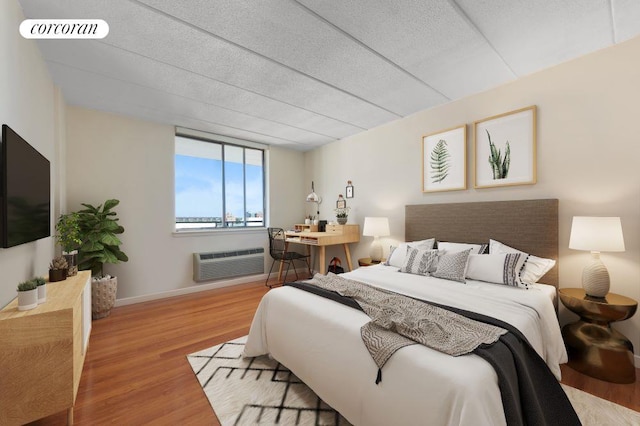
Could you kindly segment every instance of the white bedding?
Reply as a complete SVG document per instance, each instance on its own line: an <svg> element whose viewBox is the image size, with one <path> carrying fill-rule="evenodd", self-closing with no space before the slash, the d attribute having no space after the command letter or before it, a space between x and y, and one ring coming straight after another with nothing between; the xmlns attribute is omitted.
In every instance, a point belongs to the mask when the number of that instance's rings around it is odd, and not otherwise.
<svg viewBox="0 0 640 426"><path fill-rule="evenodd" d="M395 425L408 424L451 425L506 424L495 371L485 360L473 354L453 358L421 345L408 346L397 351L382 368L382 383L375 385L377 367L360 338L360 327L369 321L367 315L357 310L295 288L281 287L268 292L262 300L254 318L245 349L245 356L270 355L290 369L325 401L355 425ZM566 362L567 357L552 301L555 296L555 288L538 284L529 290L471 281L466 284L398 272L398 268L378 265L359 269L342 276L408 295L498 318L515 326L524 334L559 380L560 374L559 364Z"/></svg>

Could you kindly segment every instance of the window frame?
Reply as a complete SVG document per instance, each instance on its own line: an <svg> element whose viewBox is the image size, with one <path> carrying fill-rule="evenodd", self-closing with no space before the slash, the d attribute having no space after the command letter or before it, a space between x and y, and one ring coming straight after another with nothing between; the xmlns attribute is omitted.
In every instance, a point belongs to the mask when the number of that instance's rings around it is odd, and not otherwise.
<svg viewBox="0 0 640 426"><path fill-rule="evenodd" d="M267 162L269 147L263 144L187 128L176 127L174 134L174 146L173 155L174 159L173 180L174 209L173 234L175 235L232 232L264 231L267 226L267 175L268 171ZM221 146L222 180L222 220L223 226L210 228L192 228L178 229L176 219L176 176L175 163L176 149L176 137L185 138L206 143L213 143ZM238 226L226 226L226 207L225 150L226 146L238 147L242 149L243 202L243 219L244 225ZM251 149L261 151L262 163L262 226L248 226L247 215L247 202L246 155L245 149Z"/></svg>

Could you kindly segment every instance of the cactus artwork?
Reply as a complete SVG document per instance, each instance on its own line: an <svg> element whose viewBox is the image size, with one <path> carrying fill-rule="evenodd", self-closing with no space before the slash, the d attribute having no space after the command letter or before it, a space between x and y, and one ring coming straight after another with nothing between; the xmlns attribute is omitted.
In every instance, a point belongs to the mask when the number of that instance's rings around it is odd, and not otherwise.
<svg viewBox="0 0 640 426"><path fill-rule="evenodd" d="M450 154L447 148L447 144L446 140L441 139L436 145L430 155L431 176L434 183L442 182L447 178L450 165Z"/></svg>
<svg viewBox="0 0 640 426"><path fill-rule="evenodd" d="M510 163L510 148L509 141L507 141L504 153L504 158L502 158L502 154L499 148L498 150L491 140L491 136L488 130L486 130L489 142L490 151L490 155L488 159L490 165L492 170L494 180L499 179L505 179L508 175Z"/></svg>

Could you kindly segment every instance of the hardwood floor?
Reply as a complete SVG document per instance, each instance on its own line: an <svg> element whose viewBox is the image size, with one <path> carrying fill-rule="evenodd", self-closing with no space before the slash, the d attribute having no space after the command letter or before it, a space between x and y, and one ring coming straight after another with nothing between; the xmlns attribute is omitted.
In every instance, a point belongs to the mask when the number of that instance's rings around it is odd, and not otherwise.
<svg viewBox="0 0 640 426"><path fill-rule="evenodd" d="M178 424L201 425L215 425L219 424L186 359L188 354L247 334L258 303L268 289L260 282L115 308L110 317L93 322L93 329L74 411L74 420L77 425L134 424L174 425ZM562 365L563 383L636 410L640 412L640 380L628 385L618 385L593 379ZM66 425L66 413L60 413L31 424L35 425Z"/></svg>

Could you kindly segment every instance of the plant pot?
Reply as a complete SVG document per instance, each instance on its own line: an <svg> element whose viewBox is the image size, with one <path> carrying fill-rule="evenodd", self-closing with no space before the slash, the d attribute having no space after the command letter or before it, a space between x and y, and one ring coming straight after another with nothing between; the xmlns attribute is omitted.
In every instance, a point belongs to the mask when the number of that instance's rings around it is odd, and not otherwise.
<svg viewBox="0 0 640 426"><path fill-rule="evenodd" d="M42 284L44 285L39 285L37 288L37 303L40 304L44 303L46 300L46 284Z"/></svg>
<svg viewBox="0 0 640 426"><path fill-rule="evenodd" d="M49 272L49 282L57 282L65 280L67 277L67 269L58 269L54 270L50 269Z"/></svg>
<svg viewBox="0 0 640 426"><path fill-rule="evenodd" d="M70 252L63 251L62 254L66 260L68 265L68 269L67 276L73 276L77 275L78 269L78 250L74 250Z"/></svg>
<svg viewBox="0 0 640 426"><path fill-rule="evenodd" d="M348 218L346 217L338 217L337 220L338 224L343 225L347 223Z"/></svg>
<svg viewBox="0 0 640 426"><path fill-rule="evenodd" d="M36 289L25 291L18 291L18 310L21 311L29 310L37 307L38 303L38 292L37 287Z"/></svg>
<svg viewBox="0 0 640 426"><path fill-rule="evenodd" d="M92 280L92 317L94 320L104 318L110 315L111 310L115 304L117 289L117 277L108 277L97 280Z"/></svg>

